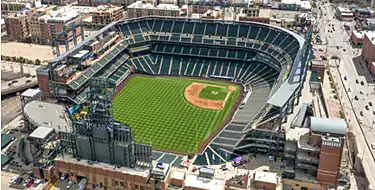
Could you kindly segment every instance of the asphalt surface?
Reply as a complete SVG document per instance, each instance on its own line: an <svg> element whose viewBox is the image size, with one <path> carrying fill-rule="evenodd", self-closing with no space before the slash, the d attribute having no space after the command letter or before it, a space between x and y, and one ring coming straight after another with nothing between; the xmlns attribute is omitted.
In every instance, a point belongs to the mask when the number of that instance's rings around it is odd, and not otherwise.
<svg viewBox="0 0 375 190"><path fill-rule="evenodd" d="M62 181L60 179L54 188L54 190L68 190L67 187L67 185L69 181L69 179L66 179ZM69 190L73 190L77 189L77 187L75 183L70 189L69 187Z"/></svg>
<svg viewBox="0 0 375 190"><path fill-rule="evenodd" d="M8 124L16 117L21 114L22 110L21 109L21 102L20 97L15 95L16 94L12 94L10 95L1 97L2 101L1 99L1 125L2 127Z"/></svg>
<svg viewBox="0 0 375 190"><path fill-rule="evenodd" d="M371 143L375 143L375 129L372 129L372 123L375 117L372 112L375 108L375 104L366 111L365 106L369 104L369 101L375 102L374 82L370 80L369 74L364 65L357 62L355 64L353 60L360 60L361 49L355 49L351 47L349 40L349 35L352 31L345 31L344 24L349 25L353 31L355 23L353 22L341 22L333 18L334 8L327 4L323 5L323 7L319 1L318 5L323 12L322 17L317 19L320 35L324 45L318 47L325 50L328 58L334 55L339 57L341 61L330 61L329 69L334 77L334 80L339 92L339 96L349 125L349 129L355 134L357 145L367 179L373 188L375 185L375 172L373 171L375 167L375 162L374 158L375 152L371 147ZM356 95L359 100L354 100ZM362 110L363 116L360 115Z"/></svg>

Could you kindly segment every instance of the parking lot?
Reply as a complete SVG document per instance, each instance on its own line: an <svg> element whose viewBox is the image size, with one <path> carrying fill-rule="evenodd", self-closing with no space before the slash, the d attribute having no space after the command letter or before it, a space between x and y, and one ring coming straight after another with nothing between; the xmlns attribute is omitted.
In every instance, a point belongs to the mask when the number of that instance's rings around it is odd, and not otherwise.
<svg viewBox="0 0 375 190"><path fill-rule="evenodd" d="M66 190L68 189L67 187L69 180L70 179L66 179L62 181L60 179L56 185L55 184L54 190ZM72 184L74 185L70 188L69 189L74 190L77 188L76 184Z"/></svg>
<svg viewBox="0 0 375 190"><path fill-rule="evenodd" d="M38 190L42 190L44 185L47 183L40 182L42 183L38 184L33 183L30 187L24 186L24 184L25 180L29 178L29 176L25 174L20 176L22 179L19 183L10 185L9 181L10 181L12 177L16 177L19 175L17 174L11 173L3 171L2 170L1 178L2 182L1 185L1 189L9 189L13 190L18 189L25 189Z"/></svg>

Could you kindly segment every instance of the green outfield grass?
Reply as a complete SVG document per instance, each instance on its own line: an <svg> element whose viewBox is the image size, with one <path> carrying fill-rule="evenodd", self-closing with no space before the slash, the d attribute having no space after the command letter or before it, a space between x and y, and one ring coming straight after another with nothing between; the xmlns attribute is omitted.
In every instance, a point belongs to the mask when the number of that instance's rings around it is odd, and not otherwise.
<svg viewBox="0 0 375 190"><path fill-rule="evenodd" d="M113 102L115 120L129 125L134 133L137 142L141 136L144 142L152 141L153 147L187 153L196 153L197 149L201 144L210 134L220 124L230 115L230 111L233 107L239 95L240 87L236 85L236 90L230 96L224 109L219 111L203 109L194 106L185 100L184 95L184 89L193 82L197 82L225 86L230 84L225 82L200 80L184 78L166 78L158 77L136 76L131 79L125 86L123 90L116 96ZM198 141L196 141L196 133L198 137Z"/></svg>
<svg viewBox="0 0 375 190"><path fill-rule="evenodd" d="M200 92L199 97L201 98L215 100L224 100L228 93L228 88L217 87L215 86L207 86Z"/></svg>

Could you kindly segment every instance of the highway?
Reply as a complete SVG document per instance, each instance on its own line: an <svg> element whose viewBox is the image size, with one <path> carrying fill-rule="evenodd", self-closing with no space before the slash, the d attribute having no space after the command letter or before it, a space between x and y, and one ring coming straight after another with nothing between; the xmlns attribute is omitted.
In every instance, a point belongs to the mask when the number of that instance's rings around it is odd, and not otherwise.
<svg viewBox="0 0 375 190"><path fill-rule="evenodd" d="M369 102L375 103L374 84L372 81L368 81L368 77L366 77L360 69L366 70L365 66L353 62L353 58L360 56L361 50L352 48L349 42L349 36L350 32L345 31L344 27L344 23L352 28L353 30L354 22L341 22L334 18L334 8L328 4L322 5L320 1L318 5L323 12L322 17L317 19L317 26L320 30L320 35L324 45L318 46L317 47L325 50L328 58L334 55L338 56L341 60L330 60L329 67L328 67L334 77L334 81L337 87L341 105L344 109L345 116L350 130L355 134L356 138L358 153L362 160L362 164L368 181L375 188L375 155L375 151L371 147L371 143L375 143L375 129L372 128L372 121L375 117L372 111L375 111L375 105L366 107L370 110L365 109L365 105L369 105ZM333 31L331 33L327 31Z"/></svg>

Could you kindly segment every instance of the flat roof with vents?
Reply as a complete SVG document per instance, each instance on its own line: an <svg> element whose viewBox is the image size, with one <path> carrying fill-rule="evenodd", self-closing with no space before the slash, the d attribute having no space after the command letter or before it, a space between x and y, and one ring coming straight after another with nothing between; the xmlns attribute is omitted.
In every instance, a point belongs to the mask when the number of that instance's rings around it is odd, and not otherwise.
<svg viewBox="0 0 375 190"><path fill-rule="evenodd" d="M45 102L35 100L30 102L26 104L24 108L24 112L27 118L33 123L38 126L49 127L53 128L57 131L71 131L71 128L68 122L69 118L65 115L65 111L63 106L61 105Z"/></svg>

